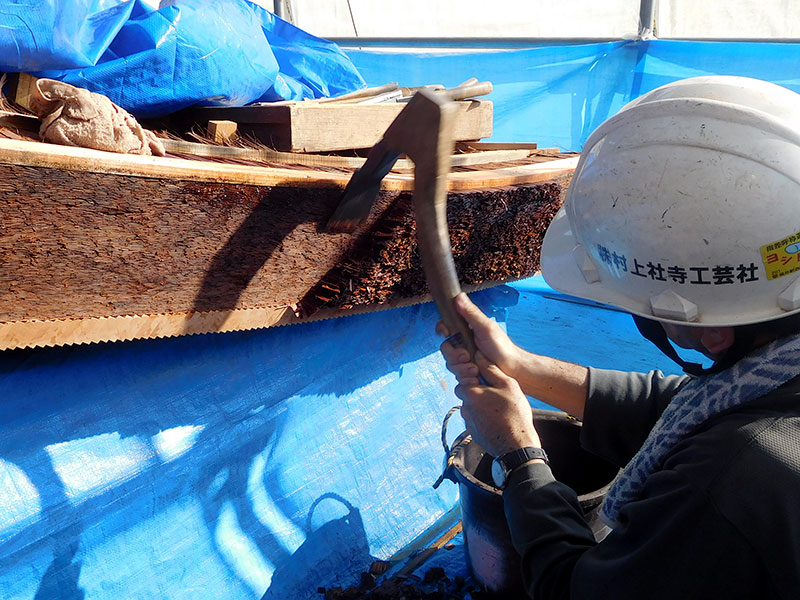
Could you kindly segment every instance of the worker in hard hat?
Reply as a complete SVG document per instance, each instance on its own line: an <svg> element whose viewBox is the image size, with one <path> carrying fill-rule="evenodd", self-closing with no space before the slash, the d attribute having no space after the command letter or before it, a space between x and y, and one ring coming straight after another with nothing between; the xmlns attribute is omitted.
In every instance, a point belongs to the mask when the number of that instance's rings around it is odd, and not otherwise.
<svg viewBox="0 0 800 600"><path fill-rule="evenodd" d="M526 588L538 600L557 597L581 599L800 598L800 229L800 95L773 84L740 77L699 77L668 84L632 101L588 138L563 206L546 233L541 260L545 281L560 291L618 307L633 314L641 332L686 370L685 377L591 369L530 353L518 347L462 293L455 302L474 331L478 352L473 363L464 349L446 341L441 345L449 369L457 376L463 416L474 440L495 457L493 477L503 491L505 512L515 547L521 553ZM601 518L614 529L600 543L592 536L573 491L554 480L535 429L526 393L582 419L582 446L623 468L602 504ZM670 342L699 351L714 362L710 367L684 362Z"/></svg>

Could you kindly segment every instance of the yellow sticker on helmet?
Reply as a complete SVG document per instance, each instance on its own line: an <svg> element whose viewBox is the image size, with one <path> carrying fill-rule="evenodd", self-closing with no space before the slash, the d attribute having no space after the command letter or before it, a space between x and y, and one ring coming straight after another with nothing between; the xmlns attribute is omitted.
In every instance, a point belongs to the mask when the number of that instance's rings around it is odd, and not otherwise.
<svg viewBox="0 0 800 600"><path fill-rule="evenodd" d="M761 247L760 250L766 273L769 280L776 279L800 270L800 231L781 240Z"/></svg>

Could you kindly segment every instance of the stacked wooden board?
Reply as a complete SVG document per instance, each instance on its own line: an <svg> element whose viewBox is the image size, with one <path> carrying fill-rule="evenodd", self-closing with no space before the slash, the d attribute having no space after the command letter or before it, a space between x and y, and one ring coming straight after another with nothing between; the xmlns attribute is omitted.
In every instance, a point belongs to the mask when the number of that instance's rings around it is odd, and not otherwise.
<svg viewBox="0 0 800 600"><path fill-rule="evenodd" d="M293 102L268 105L227 108L198 108L189 110L176 118L190 125L212 121L228 121L237 123L239 132L259 140L275 149L290 152L323 152L369 147L375 144L404 107L404 103L390 102L370 104ZM491 136L493 113L492 103L483 99L456 102L460 113L454 132L454 140L477 140Z"/></svg>

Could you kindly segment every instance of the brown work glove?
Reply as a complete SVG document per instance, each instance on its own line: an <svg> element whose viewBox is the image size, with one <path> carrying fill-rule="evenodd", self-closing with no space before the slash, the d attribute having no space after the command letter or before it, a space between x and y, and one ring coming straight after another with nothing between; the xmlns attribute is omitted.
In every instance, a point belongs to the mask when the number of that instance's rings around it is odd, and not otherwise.
<svg viewBox="0 0 800 600"><path fill-rule="evenodd" d="M134 117L102 95L52 79L38 79L31 100L31 108L42 121L40 133L41 140L65 145L85 147L121 153L164 156L164 147L152 132L143 129Z"/></svg>

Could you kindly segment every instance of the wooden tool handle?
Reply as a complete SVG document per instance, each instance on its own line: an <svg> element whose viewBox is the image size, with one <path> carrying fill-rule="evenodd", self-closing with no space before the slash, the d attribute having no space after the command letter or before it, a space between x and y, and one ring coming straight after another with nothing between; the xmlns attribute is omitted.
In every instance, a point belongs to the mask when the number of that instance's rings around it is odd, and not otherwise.
<svg viewBox="0 0 800 600"><path fill-rule="evenodd" d="M453 147L453 131L456 114L456 108L444 93L425 90L419 90L404 111L406 117L399 126L392 125L383 138L389 146L405 153L415 162L414 203L418 243L423 267L431 294L444 321L452 335L460 334L464 346L474 357L475 345L472 330L456 310L454 300L461 290L452 254L447 219L447 179Z"/></svg>
<svg viewBox="0 0 800 600"><path fill-rule="evenodd" d="M388 92L399 89L399 86L397 82L392 82L381 86L364 88L335 97L317 99L317 103L334 103L355 101L379 95Z"/></svg>
<svg viewBox="0 0 800 600"><path fill-rule="evenodd" d="M443 90L438 93L444 96L449 100L460 100L473 97L487 95L493 91L493 86L491 82L485 81L466 84L462 84L455 88Z"/></svg>

